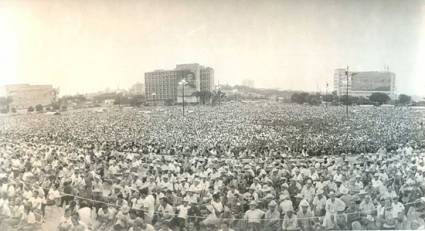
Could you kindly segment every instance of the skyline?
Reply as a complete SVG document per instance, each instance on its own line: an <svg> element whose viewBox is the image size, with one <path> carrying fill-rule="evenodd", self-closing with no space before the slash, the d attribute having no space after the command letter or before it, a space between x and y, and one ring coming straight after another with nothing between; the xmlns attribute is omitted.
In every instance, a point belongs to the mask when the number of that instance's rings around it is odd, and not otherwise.
<svg viewBox="0 0 425 231"><path fill-rule="evenodd" d="M360 1L270 1L266 2L250 1L158 1L154 2L144 1L45 1L4 1L0 3L0 85L13 83L50 84L60 88L61 95L94 92L106 89L128 88L137 82L144 82L144 73L158 69L171 69L182 63L197 63L214 68L216 83L233 85L242 83L245 78L254 80L256 87L308 91L324 90L327 82L332 89L334 69L349 66L351 71L382 71L386 65L396 74L397 92L423 96L425 89L425 68L420 61L425 60L425 2L417 0L405 1L374 1L367 3Z"/></svg>

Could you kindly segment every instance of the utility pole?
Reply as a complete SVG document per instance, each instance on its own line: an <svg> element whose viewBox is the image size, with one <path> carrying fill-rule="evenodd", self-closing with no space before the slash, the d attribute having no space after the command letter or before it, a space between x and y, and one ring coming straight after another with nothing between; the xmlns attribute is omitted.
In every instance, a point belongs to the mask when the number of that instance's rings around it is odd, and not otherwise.
<svg viewBox="0 0 425 231"><path fill-rule="evenodd" d="M346 73L346 114L348 120L348 90L349 74L349 66L347 66Z"/></svg>
<svg viewBox="0 0 425 231"><path fill-rule="evenodd" d="M325 107L327 107L328 101L328 95L327 97L328 93L328 82L326 82L325 93Z"/></svg>
<svg viewBox="0 0 425 231"><path fill-rule="evenodd" d="M183 117L185 116L185 102L184 100L185 96L184 91L184 87L187 83L188 82L184 79L182 79L179 83L180 86L181 84L182 88L182 103Z"/></svg>
<svg viewBox="0 0 425 231"><path fill-rule="evenodd" d="M182 92L183 94L182 99L182 103L183 117L185 116L185 104L184 97L185 99L184 90L184 83L182 86Z"/></svg>

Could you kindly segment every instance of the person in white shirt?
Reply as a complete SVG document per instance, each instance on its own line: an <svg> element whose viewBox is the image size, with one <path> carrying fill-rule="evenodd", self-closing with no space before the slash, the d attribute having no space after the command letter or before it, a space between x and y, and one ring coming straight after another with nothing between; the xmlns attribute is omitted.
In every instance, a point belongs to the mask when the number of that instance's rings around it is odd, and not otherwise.
<svg viewBox="0 0 425 231"><path fill-rule="evenodd" d="M332 229L335 228L336 222L336 216L338 211L342 211L344 210L346 205L345 204L341 199L335 197L335 192L330 190L329 197L331 197L327 200L325 208L326 212L323 222L323 226L328 229Z"/></svg>
<svg viewBox="0 0 425 231"><path fill-rule="evenodd" d="M186 199L184 199L182 204L178 206L177 207L177 223L180 230L184 230L185 229L188 216L188 212L190 208L189 201Z"/></svg>
<svg viewBox="0 0 425 231"><path fill-rule="evenodd" d="M294 211L292 201L290 199L289 194L283 194L285 195L281 195L280 198L281 202L279 206L282 215L288 213L286 212L290 210Z"/></svg>
<svg viewBox="0 0 425 231"><path fill-rule="evenodd" d="M154 215L155 209L155 198L149 192L147 188L145 188L141 190L142 199L143 198L144 198L143 203L143 207L145 216L144 217L144 221L149 224L152 224L152 220Z"/></svg>
<svg viewBox="0 0 425 231"><path fill-rule="evenodd" d="M91 228L93 223L92 214L92 210L88 207L86 202L81 200L80 207L77 212L78 212L79 217L79 221L80 220L87 226L87 228Z"/></svg>
<svg viewBox="0 0 425 231"><path fill-rule="evenodd" d="M249 230L256 231L260 231L261 229L261 225L260 227L261 221L261 220L265 214L263 211L257 208L257 205L255 201L251 201L250 204L250 208L245 214L243 218L247 221L248 229Z"/></svg>

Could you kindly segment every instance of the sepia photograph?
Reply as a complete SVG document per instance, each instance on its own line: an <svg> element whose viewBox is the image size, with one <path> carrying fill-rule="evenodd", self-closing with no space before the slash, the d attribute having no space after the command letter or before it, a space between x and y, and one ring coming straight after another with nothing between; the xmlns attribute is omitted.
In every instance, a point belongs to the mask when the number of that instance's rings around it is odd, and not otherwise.
<svg viewBox="0 0 425 231"><path fill-rule="evenodd" d="M425 0L110 0L0 0L0 231L310 231L333 230L425 230Z"/></svg>

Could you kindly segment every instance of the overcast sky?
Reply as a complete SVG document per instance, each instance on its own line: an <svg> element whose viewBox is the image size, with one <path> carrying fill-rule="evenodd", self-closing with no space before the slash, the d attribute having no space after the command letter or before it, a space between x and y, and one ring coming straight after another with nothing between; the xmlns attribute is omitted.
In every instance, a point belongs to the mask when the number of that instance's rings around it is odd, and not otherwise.
<svg viewBox="0 0 425 231"><path fill-rule="evenodd" d="M416 0L348 1L341 0L245 1L239 0L213 1L189 0L183 1L169 0L136 1L114 0L107 1L53 0L18 1L2 0L0 4L0 84L17 83L48 83L60 88L61 94L86 93L111 88L127 88L135 83L144 81L144 73L156 69L170 69L181 63L198 63L215 68L216 83L240 84L243 79L253 79L256 87L304 90L324 90L327 81L331 88L334 69L347 66L356 71L383 70L386 64L396 75L397 91L412 94L425 94L425 1Z"/></svg>

